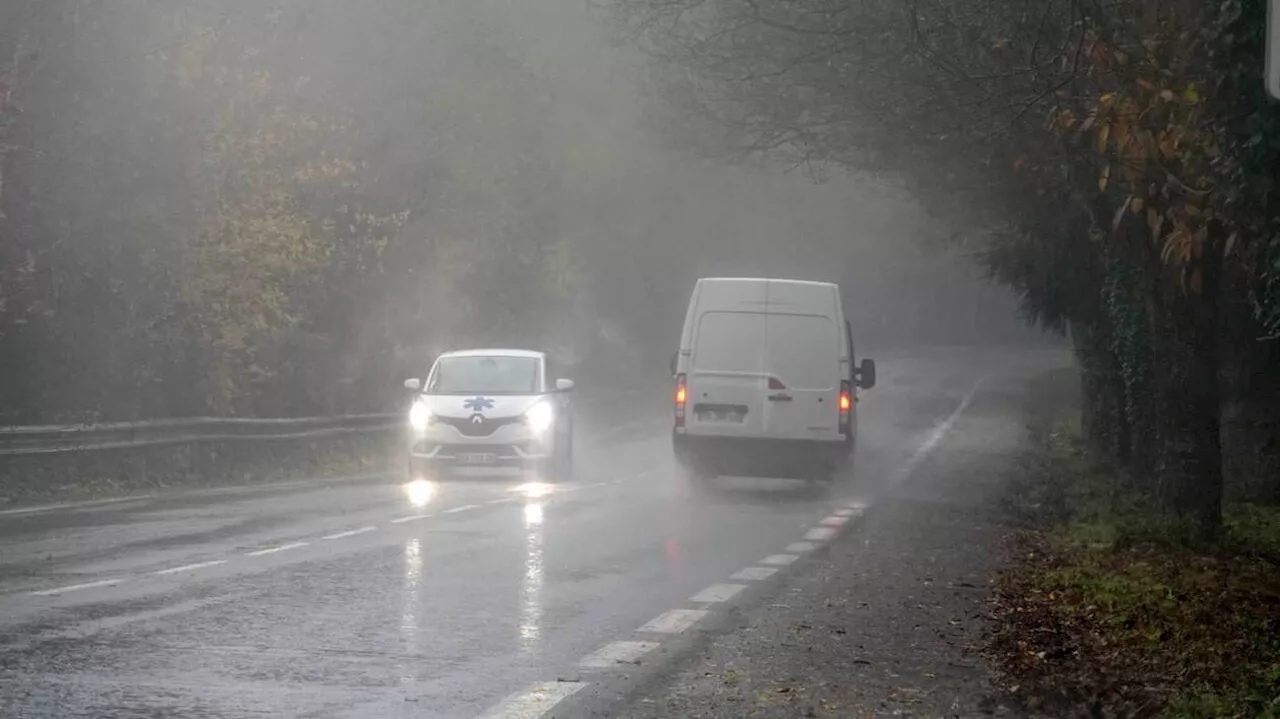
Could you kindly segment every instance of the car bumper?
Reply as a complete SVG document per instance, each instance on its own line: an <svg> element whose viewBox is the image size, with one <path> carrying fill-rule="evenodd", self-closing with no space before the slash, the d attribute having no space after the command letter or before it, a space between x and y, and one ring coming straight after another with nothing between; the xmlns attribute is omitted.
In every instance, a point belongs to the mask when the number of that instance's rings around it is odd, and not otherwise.
<svg viewBox="0 0 1280 719"><path fill-rule="evenodd" d="M845 439L831 441L756 439L689 435L672 433L673 450L677 460L683 466L711 473L740 476L771 477L797 476L836 470L847 463L851 455L852 443Z"/></svg>

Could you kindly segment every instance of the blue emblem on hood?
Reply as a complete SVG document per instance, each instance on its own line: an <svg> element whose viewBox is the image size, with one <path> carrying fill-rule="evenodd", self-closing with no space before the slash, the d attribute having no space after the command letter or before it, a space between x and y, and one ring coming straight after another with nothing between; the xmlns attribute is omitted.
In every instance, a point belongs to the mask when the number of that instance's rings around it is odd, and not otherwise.
<svg viewBox="0 0 1280 719"><path fill-rule="evenodd" d="M463 404L464 408L472 410L478 413L484 410L493 408L494 404L494 400L483 397L477 397L465 400Z"/></svg>

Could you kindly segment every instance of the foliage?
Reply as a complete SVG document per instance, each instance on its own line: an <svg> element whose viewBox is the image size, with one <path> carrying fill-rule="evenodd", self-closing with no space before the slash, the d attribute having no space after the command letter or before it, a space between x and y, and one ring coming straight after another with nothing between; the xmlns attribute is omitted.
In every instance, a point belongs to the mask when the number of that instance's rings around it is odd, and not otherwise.
<svg viewBox="0 0 1280 719"><path fill-rule="evenodd" d="M1064 424L1042 439L1037 470L1023 474L1017 484L1022 509L1031 510L1041 529L1016 536L1008 548L1015 568L998 576L993 604L1000 627L988 649L1004 673L1004 683L1025 700L1057 702L1137 716L1220 717L1274 716L1280 708L1276 669L1280 664L1280 628L1275 624L1280 602L1280 555L1273 553L1280 538L1280 511L1271 507L1228 505L1225 538L1213 545L1195 544L1195 536L1156 512L1135 493L1117 490L1127 482L1098 464L1074 429Z"/></svg>

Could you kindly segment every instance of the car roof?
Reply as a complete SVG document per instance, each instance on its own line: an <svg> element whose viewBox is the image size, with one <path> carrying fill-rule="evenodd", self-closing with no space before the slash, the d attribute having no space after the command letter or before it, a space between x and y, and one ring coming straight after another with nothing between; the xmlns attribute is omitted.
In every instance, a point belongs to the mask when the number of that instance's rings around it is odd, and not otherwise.
<svg viewBox="0 0 1280 719"><path fill-rule="evenodd" d="M476 349L460 350L445 352L440 355L440 358L459 357L507 356L510 357L523 357L527 358L540 359L545 356L545 352L530 350L490 348L492 349Z"/></svg>

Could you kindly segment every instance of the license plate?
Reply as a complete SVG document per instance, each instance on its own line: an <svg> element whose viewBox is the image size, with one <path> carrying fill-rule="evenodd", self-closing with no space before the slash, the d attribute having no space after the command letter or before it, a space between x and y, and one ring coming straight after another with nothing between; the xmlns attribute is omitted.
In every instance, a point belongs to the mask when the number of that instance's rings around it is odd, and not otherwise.
<svg viewBox="0 0 1280 719"><path fill-rule="evenodd" d="M458 453L457 460L459 464L481 465L495 463L498 456L494 453Z"/></svg>
<svg viewBox="0 0 1280 719"><path fill-rule="evenodd" d="M744 420L744 415L740 413L702 412L697 415L698 421L709 422L723 422L742 423Z"/></svg>

